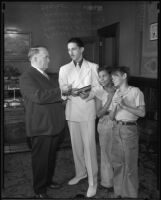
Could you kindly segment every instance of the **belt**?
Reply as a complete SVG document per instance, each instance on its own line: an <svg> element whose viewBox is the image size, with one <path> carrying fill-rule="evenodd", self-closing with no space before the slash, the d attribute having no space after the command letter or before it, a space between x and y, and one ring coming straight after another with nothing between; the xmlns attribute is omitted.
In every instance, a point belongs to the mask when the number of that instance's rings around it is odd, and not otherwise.
<svg viewBox="0 0 161 200"><path fill-rule="evenodd" d="M135 121L126 121L128 122L124 121L119 121L115 120L116 123L122 125L137 125L137 122Z"/></svg>

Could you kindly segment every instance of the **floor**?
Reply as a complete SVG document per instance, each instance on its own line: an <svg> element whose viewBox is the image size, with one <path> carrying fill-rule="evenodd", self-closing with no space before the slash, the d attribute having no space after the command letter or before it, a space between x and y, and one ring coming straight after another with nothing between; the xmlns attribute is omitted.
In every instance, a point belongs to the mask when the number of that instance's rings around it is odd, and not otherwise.
<svg viewBox="0 0 161 200"><path fill-rule="evenodd" d="M24 152L10 153L4 155L4 188L2 191L2 199L23 199L28 198L32 199L34 195L32 187L32 180L31 159L31 155L29 150ZM86 195L87 187L88 189L88 184L87 179L83 180L76 185L72 186L66 185L70 178L74 176L74 167L72 151L70 145L62 146L57 153L57 163L54 180L62 184L62 188L53 190L52 189L48 190L48 195L55 199L65 198L66 199L72 199L78 194ZM140 181L139 190L139 198L144 199L155 199L159 198L159 192L157 189L156 161L155 154L153 156L153 151L151 157L147 156L144 150L144 146L142 146L142 152L139 157L139 183ZM111 192L106 189L102 189L98 188L97 193L95 197L97 199L108 199L112 196ZM100 153L99 144L97 147L98 163L100 163ZM100 182L100 175L97 176Z"/></svg>

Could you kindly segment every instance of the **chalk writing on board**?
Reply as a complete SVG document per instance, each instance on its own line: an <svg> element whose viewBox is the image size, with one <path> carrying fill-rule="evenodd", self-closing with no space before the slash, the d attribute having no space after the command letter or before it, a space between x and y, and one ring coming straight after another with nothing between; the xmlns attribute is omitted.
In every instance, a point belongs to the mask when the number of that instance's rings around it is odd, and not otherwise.
<svg viewBox="0 0 161 200"><path fill-rule="evenodd" d="M42 5L41 8L42 13L43 17L42 21L44 33L45 37L49 39L53 37L59 36L70 35L81 35L85 36L86 35L90 35L92 30L93 29L97 28L98 23L99 24L103 21L100 14L96 14L91 11L93 8L93 10L98 12L102 11L102 7L98 6L92 7L89 5L74 4L69 6L69 4L55 2L54 4L50 5ZM94 19L92 22L92 16L96 17L95 18L95 22Z"/></svg>

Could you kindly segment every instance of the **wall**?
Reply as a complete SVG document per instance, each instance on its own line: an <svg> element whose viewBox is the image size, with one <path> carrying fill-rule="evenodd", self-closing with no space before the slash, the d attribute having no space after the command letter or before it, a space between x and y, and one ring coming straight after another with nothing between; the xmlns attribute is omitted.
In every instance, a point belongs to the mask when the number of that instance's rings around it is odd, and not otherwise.
<svg viewBox="0 0 161 200"><path fill-rule="evenodd" d="M68 62L69 61L69 57L67 53L66 43L69 38L75 36L83 37L91 35L91 13L89 10L85 9L85 5L90 5L90 3L80 2L81 3L75 2L51 2L37 2L39 3L31 2L20 2L8 3L8 1L5 5L5 29L16 30L20 32L27 32L31 33L31 46L40 45L46 45L49 49L50 55L50 59L49 72L57 72L60 66ZM27 62L17 62L7 62L6 65L15 65L22 71L26 68Z"/></svg>
<svg viewBox="0 0 161 200"><path fill-rule="evenodd" d="M73 36L86 37L93 37L97 36L97 29L104 27L117 22L120 22L120 36L119 40L120 44L119 55L119 64L129 66L131 69L131 74L134 76L143 76L157 78L157 41L149 41L149 24L157 21L157 1L152 1L148 2L144 1L94 1L90 2L39 2L37 3L33 2L11 3L7 2L5 12L5 28L15 28L19 31L31 33L31 45L43 45L48 46L51 57L50 58L49 72L58 72L60 66L70 61L69 57L67 53L66 43L69 38ZM14 61L5 63L8 65L14 65L22 71L26 68L28 62L12 62ZM95 52L99 53L97 43Z"/></svg>
<svg viewBox="0 0 161 200"><path fill-rule="evenodd" d="M141 76L146 77L157 78L158 68L158 40L151 40L150 37L150 28L151 24L159 22L158 21L157 2L144 2L143 6L144 10L143 15L142 37L142 51L141 70Z"/></svg>
<svg viewBox="0 0 161 200"><path fill-rule="evenodd" d="M156 78L157 76L157 44L158 40L152 41L149 40L149 27L151 23L157 22L158 13L157 12L157 7L158 1L121 1L123 2L117 1L110 1L106 2L102 2L103 9L100 15L100 23L97 23L97 27L94 22L98 19L97 15L94 15L93 24L93 32L95 29L95 35L97 29L113 24L120 21L120 34L119 43L120 47L119 52L119 64L129 66L131 69L131 74L134 76L142 76Z"/></svg>
<svg viewBox="0 0 161 200"><path fill-rule="evenodd" d="M136 2L125 1L119 2L121 1L109 1L107 2L103 1L102 4L103 4L102 19L103 19L96 28L101 28L115 23L120 22L120 34L119 43L120 47L119 52L119 64L129 66L131 69L132 74L137 74L139 70L139 66L135 64L135 56L134 58L135 50L135 45L136 41L135 34L135 20Z"/></svg>

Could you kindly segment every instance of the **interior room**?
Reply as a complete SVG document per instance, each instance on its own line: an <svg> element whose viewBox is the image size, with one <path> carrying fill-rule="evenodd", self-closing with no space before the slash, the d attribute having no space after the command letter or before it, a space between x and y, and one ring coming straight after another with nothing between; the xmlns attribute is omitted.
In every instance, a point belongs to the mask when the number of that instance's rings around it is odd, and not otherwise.
<svg viewBox="0 0 161 200"><path fill-rule="evenodd" d="M60 67L70 62L72 58L68 55L67 42L71 37L78 37L84 42L84 58L94 63L98 64L99 68L110 66L125 66L129 67L131 76L129 80L130 85L138 87L144 93L146 114L147 115L138 121L139 139L139 192L138 197L145 199L155 199L159 198L159 190L160 186L159 177L159 151L160 139L159 135L160 131L159 124L159 94L158 65L158 30L160 10L160 1L61 1L25 1L23 2L2 2L3 32L1 36L4 46L2 55L3 65L4 108L1 117L3 114L3 130L1 133L2 179L2 199L20 198L32 198L34 194L32 186L31 151L29 140L26 136L24 100L21 95L19 83L19 78L26 70L30 65L28 58L28 53L30 48L38 46L43 46L47 47L50 57L49 67L46 72L51 78L53 87L59 87L58 79ZM54 200L60 198L71 199L78 195L85 195L87 184L87 179L72 187L67 185L67 181L74 175L74 164L69 130L67 124L62 135L60 147L57 151L57 160L55 172L56 180L64 186L60 189L47 191ZM98 188L95 199L112 198L109 190ZM96 140L98 165L100 168L100 149L97 128L96 129ZM100 170L98 173L98 180L100 180ZM98 120L96 119L96 127Z"/></svg>

